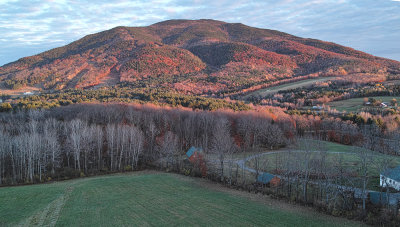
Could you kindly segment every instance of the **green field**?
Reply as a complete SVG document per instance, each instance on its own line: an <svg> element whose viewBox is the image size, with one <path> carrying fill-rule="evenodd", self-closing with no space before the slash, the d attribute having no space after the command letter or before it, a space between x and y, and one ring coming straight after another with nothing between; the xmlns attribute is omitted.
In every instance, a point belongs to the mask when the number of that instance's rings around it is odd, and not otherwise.
<svg viewBox="0 0 400 227"><path fill-rule="evenodd" d="M338 101L327 103L327 105L339 111L354 112L358 112L362 110L362 109L367 107L363 105L364 101L364 98L352 98L354 99L350 99ZM379 96L377 97L371 97L384 102L389 102L394 98L400 101L400 97L388 96ZM366 108L370 108L372 107L368 107ZM374 108L378 108L380 107L376 107Z"/></svg>
<svg viewBox="0 0 400 227"><path fill-rule="evenodd" d="M247 98L253 95L257 95L264 96L270 95L276 93L281 90L286 90L309 86L316 82L322 82L331 80L337 77L321 77L323 78L318 78L302 80L290 83L288 83L280 85L258 90L251 93L245 96L244 98Z"/></svg>
<svg viewBox="0 0 400 227"><path fill-rule="evenodd" d="M219 189L209 185L216 185L204 180L172 174L148 172L133 173L87 178L48 184L0 188L0 226L12 226L16 225L29 226L55 226L196 226L336 226L353 226L359 224L354 222L317 213L309 209L302 207L293 209L293 205L288 204L275 206L246 196L235 190Z"/></svg>

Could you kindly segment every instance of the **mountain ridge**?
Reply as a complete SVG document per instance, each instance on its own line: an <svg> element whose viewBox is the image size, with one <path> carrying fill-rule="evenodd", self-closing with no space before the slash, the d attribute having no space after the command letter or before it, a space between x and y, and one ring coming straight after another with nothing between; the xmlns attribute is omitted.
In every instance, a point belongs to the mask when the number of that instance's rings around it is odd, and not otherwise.
<svg viewBox="0 0 400 227"><path fill-rule="evenodd" d="M271 82L310 75L316 76L333 75L341 76L351 74L400 74L400 62L375 56L347 47L330 42L298 37L280 31L256 28L239 23L228 23L221 21L204 19L200 20L171 20L159 22L145 27L127 27L121 26L97 33L88 35L67 45L49 50L33 56L25 57L0 67L0 80L4 87L15 88L28 85L39 87L45 90L57 90L69 88L88 88L104 83L105 87L120 82L135 83L139 81L160 80L160 87L185 93L205 94L236 91ZM198 91L182 89L182 85L189 87L196 87Z"/></svg>

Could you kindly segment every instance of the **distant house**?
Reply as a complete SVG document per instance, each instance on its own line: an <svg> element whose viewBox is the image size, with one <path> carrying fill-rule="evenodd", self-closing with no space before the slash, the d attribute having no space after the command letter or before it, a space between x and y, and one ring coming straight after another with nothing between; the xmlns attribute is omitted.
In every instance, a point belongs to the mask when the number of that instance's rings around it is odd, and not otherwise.
<svg viewBox="0 0 400 227"><path fill-rule="evenodd" d="M280 178L272 174L268 173L261 173L257 178L257 182L259 183L266 184L270 184L272 186L278 186L280 182Z"/></svg>
<svg viewBox="0 0 400 227"><path fill-rule="evenodd" d="M4 100L0 99L0 103L4 102L2 101Z"/></svg>
<svg viewBox="0 0 400 227"><path fill-rule="evenodd" d="M31 92L24 92L23 95L33 95L35 93Z"/></svg>
<svg viewBox="0 0 400 227"><path fill-rule="evenodd" d="M400 190L400 166L397 167L392 169L389 169L385 171L380 174L380 186L383 187L390 187L396 189L396 190Z"/></svg>
<svg viewBox="0 0 400 227"><path fill-rule="evenodd" d="M317 110L321 110L324 108L321 106L313 106L312 109Z"/></svg>
<svg viewBox="0 0 400 227"><path fill-rule="evenodd" d="M382 103L381 102L380 107L384 108L388 106L386 103Z"/></svg>
<svg viewBox="0 0 400 227"><path fill-rule="evenodd" d="M365 105L369 106L370 104L371 106L371 102L366 102Z"/></svg>

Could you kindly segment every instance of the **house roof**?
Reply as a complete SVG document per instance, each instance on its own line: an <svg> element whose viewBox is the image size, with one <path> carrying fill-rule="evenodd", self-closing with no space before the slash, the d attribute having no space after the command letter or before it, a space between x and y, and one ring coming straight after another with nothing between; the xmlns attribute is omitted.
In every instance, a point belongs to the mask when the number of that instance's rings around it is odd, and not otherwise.
<svg viewBox="0 0 400 227"><path fill-rule="evenodd" d="M384 176L396 181L400 181L400 166L397 167L392 169L389 169L381 173Z"/></svg>
<svg viewBox="0 0 400 227"><path fill-rule="evenodd" d="M189 157L191 157L196 151L201 152L202 152L202 149L201 148L197 148L193 146L187 151L186 155Z"/></svg>
<svg viewBox="0 0 400 227"><path fill-rule="evenodd" d="M257 178L257 181L265 184L270 182L275 176L269 173L264 173L260 174Z"/></svg>

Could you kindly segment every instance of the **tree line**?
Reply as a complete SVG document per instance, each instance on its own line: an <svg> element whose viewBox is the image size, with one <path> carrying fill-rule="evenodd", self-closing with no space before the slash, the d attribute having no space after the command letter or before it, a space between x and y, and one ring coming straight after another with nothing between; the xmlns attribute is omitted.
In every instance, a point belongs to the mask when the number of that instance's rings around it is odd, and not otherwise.
<svg viewBox="0 0 400 227"><path fill-rule="evenodd" d="M192 146L202 147L207 153L214 149L220 151L220 145L212 142L228 143L233 152L240 148L242 143L248 146L261 146L271 148L285 146L288 140L284 135L283 127L267 116L252 116L256 113L242 115L227 111L211 113L203 111L195 112L190 110L162 108L138 105L91 105L87 104L56 108L51 110L31 111L1 114L0 138L0 184L10 184L43 182L52 179L62 179L66 177L75 177L83 175L139 169L139 165L146 165L161 158L173 159L183 154ZM224 141L219 138L221 134Z"/></svg>

